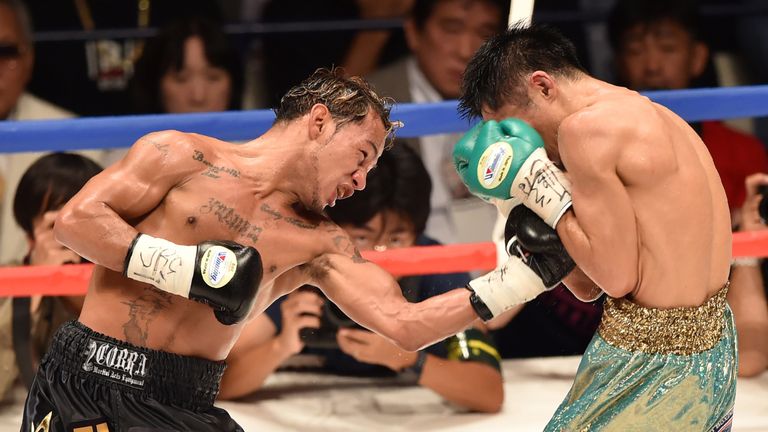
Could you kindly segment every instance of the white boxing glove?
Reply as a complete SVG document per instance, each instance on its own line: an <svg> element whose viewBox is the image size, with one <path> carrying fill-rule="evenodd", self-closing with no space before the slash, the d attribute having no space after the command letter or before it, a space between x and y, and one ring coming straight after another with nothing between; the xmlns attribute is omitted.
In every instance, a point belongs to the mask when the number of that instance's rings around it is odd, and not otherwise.
<svg viewBox="0 0 768 432"><path fill-rule="evenodd" d="M548 290L540 277L517 256L511 256L503 264L487 274L470 281L467 286L473 293L469 299L475 311L485 322L515 306L529 301Z"/></svg>

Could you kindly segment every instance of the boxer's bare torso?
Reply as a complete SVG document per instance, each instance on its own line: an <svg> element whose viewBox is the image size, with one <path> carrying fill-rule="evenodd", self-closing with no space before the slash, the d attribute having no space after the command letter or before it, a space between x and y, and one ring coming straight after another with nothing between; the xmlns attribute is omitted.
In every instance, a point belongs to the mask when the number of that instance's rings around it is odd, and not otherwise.
<svg viewBox="0 0 768 432"><path fill-rule="evenodd" d="M708 151L698 135L680 118L667 109L632 91L606 83L583 74L573 79L562 77L556 78L539 71L532 75L528 92L533 102L519 107L511 103L483 113L484 118L518 117L528 122L542 135L549 157L568 172L574 206L558 222L556 229L564 245L579 267L562 281L582 300L594 299L603 291L613 297L626 297L644 306L662 308L700 305L726 283L730 266L731 246L730 217L723 188Z"/></svg>
<svg viewBox="0 0 768 432"><path fill-rule="evenodd" d="M147 135L135 144L128 156L86 186L82 194L72 200L71 207L92 210L95 216L69 212L82 219L75 224L68 224L68 234L58 235L85 256L102 265L96 265L80 319L83 323L96 331L137 345L179 354L219 360L225 358L243 325L224 326L218 322L209 307L124 277L120 272L130 237L140 232L167 239L178 244L193 245L206 240L230 240L254 247L260 252L264 270L253 313L260 313L279 296L295 288L314 272L324 270L312 260L327 252L336 252L349 257L351 261L363 261L342 230L315 211L307 210L299 202L301 193L311 196L307 201L318 201L319 209L333 201L333 188L338 184L343 195L352 194L353 188L342 174L329 191L313 185L320 183L311 165L285 163L300 156L288 150L260 149L258 143L235 145L204 136L169 131ZM372 166L383 148L385 131L371 119L370 143L364 143L365 161L361 153L350 149L335 162L344 165L343 157L353 157L352 169L359 163ZM99 219L114 216L112 210L126 221L116 219L99 228ZM110 213L98 214L101 206L109 207ZM290 182L311 184L303 189ZM297 171L285 175L283 166Z"/></svg>
<svg viewBox="0 0 768 432"><path fill-rule="evenodd" d="M596 81L590 81L595 87L589 104L564 120L559 129L559 153L573 183L574 212L569 212L558 227L558 232L584 272L609 293L616 286L635 302L648 307L664 308L699 305L723 287L728 277L731 253L730 217L723 188L707 149L693 129L671 111L634 92Z"/></svg>

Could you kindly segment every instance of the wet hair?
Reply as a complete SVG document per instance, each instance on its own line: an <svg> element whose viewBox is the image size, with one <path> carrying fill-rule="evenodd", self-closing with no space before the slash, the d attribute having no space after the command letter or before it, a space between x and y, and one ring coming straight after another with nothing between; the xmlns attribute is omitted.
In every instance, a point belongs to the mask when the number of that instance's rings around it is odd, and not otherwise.
<svg viewBox="0 0 768 432"><path fill-rule="evenodd" d="M78 192L87 182L90 178L101 172L102 167L92 160L79 154L67 153L50 153L39 158L29 166L21 178L16 190L13 203L13 211L16 222L25 232L28 237L34 238L33 220L49 211L58 210Z"/></svg>
<svg viewBox="0 0 768 432"><path fill-rule="evenodd" d="M462 80L462 92L459 108L464 117L481 117L483 106L495 110L507 102L522 106L527 105L529 101L524 81L526 75L539 70L555 75L573 78L586 71L579 61L575 47L564 35L554 28L546 25L534 24L528 27L518 23L501 33L486 41L474 55L467 67Z"/></svg>
<svg viewBox="0 0 768 432"><path fill-rule="evenodd" d="M370 110L374 111L381 120L389 136L399 126L399 122L392 122L389 118L392 102L389 98L384 98L377 94L373 86L361 77L345 77L342 68L325 69L321 67L299 84L289 89L281 99L279 106L274 109L276 116L275 123L290 121L301 117L308 113L313 106L319 103L326 106L339 127L349 122L358 123L362 122Z"/></svg>
<svg viewBox="0 0 768 432"><path fill-rule="evenodd" d="M14 13L21 29L24 41L31 44L33 40L33 32L30 15L25 3L20 0L0 0L0 6L6 6Z"/></svg>
<svg viewBox="0 0 768 432"><path fill-rule="evenodd" d="M418 29L422 29L433 13L438 4L448 0L415 0L409 14L410 18ZM491 5L497 8L501 18L499 24L499 28L500 30L504 28L506 23L506 18L509 11L509 1L503 0L468 0L471 1L480 1Z"/></svg>
<svg viewBox="0 0 768 432"><path fill-rule="evenodd" d="M611 10L608 20L608 30L609 40L614 52L622 52L623 43L626 32L637 25L647 26L667 20L678 24L696 41L701 41L700 18L698 11L698 2L694 0L619 0Z"/></svg>
<svg viewBox="0 0 768 432"><path fill-rule="evenodd" d="M411 221L418 237L424 232L430 212L430 198L432 187L429 175L419 155L409 146L402 142L397 142L392 149L382 154L375 169L368 174L365 189L357 192L349 198L337 202L335 206L326 209L327 214L336 224L350 224L356 226L363 226L379 213L390 210Z"/></svg>
<svg viewBox="0 0 768 432"><path fill-rule="evenodd" d="M237 110L241 108L242 102L243 76L242 66L239 55L230 42L219 23L202 17L186 17L171 22L160 31L157 36L147 41L143 49L141 57L137 60L130 90L135 110L141 113L165 113L160 90L163 76L170 71L179 71L184 67L186 42L189 38L198 37L202 42L206 61L215 67L225 70L229 76L231 83L231 89L228 110Z"/></svg>

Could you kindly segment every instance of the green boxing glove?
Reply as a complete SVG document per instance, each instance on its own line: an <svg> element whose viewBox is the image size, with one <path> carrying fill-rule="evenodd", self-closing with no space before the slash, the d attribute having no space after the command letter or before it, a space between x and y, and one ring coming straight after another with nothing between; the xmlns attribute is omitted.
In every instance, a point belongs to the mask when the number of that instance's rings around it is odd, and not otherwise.
<svg viewBox="0 0 768 432"><path fill-rule="evenodd" d="M554 228L561 217L571 205L570 184L560 169L547 157L542 138L532 127L520 119L508 118L498 122L491 120L480 123L467 132L454 147L453 156L456 169L463 182L474 195L496 204L506 201L506 207L514 207L515 203L520 202L533 210L548 224Z"/></svg>

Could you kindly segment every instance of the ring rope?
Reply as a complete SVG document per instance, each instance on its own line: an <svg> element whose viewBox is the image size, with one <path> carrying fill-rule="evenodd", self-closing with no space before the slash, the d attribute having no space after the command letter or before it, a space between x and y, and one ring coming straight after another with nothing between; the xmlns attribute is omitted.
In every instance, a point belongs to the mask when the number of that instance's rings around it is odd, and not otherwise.
<svg viewBox="0 0 768 432"><path fill-rule="evenodd" d="M437 246L422 246L382 251L367 251L361 252L365 258L379 265L394 276L406 276L426 274L441 274L493 269L496 264L496 248L492 242L480 242ZM17 297L40 295L60 296L85 295L93 268L93 264L77 264L79 265L0 267L0 297L10 296ZM768 241L768 230L758 232L741 232L733 234L733 257L768 257L768 250L765 246Z"/></svg>
<svg viewBox="0 0 768 432"><path fill-rule="evenodd" d="M88 117L60 120L0 121L0 152L59 151L90 149L121 148L128 147L140 137L154 131L168 129L199 133L230 141L250 140L266 131L274 122L274 113L270 110L252 110L210 113L143 115L104 117ZM768 85L734 87L655 91L644 94L675 112L688 121L694 121L768 116ZM465 132L473 123L458 116L456 100L426 104L406 103L394 105L391 118L403 121L405 125L397 132L397 136L405 138L436 134Z"/></svg>

